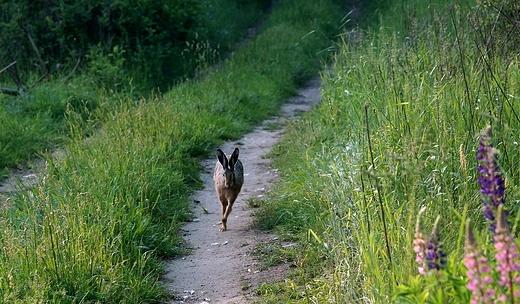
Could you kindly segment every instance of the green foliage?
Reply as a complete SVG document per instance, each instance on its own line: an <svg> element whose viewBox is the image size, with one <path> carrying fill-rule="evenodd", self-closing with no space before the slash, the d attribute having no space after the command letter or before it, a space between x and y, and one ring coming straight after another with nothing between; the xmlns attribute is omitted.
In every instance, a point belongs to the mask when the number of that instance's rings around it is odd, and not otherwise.
<svg viewBox="0 0 520 304"><path fill-rule="evenodd" d="M331 18L339 19L337 6L327 1L285 1L273 12L273 19L249 44L235 52L220 69L206 72L204 79L183 82L163 95L150 93L150 98L136 98L128 89L100 88L95 84L108 80L114 83L125 78L117 73L127 49L111 49L112 56L105 57L95 50L90 53L92 80L78 78L57 90L41 85L42 96L51 96L55 92L56 110L46 98L38 98L38 103L31 103L39 112L48 107L52 113L65 113L63 124L68 136L67 144L56 157L48 160L48 167L36 188L22 191L4 203L10 206L1 210L0 219L4 232L0 238L0 247L5 249L0 255L0 286L4 302L50 302L67 303L90 302L113 303L159 303L164 301L165 291L161 282L161 258L172 256L179 253L178 227L188 218L187 205L189 192L200 186L197 157L208 155L215 145L230 138L237 138L252 128L254 124L276 113L279 104L295 91L296 85L318 71L327 53L316 54L330 45ZM313 19L302 21L302 16L291 11L299 5L314 10Z"/></svg>
<svg viewBox="0 0 520 304"><path fill-rule="evenodd" d="M200 54L192 52L193 45L207 45L208 49L228 52L245 33L244 29L255 25L263 15L262 11L270 1L189 0L131 1L123 0L115 1L87 0L37 2L24 0L22 1L5 1L1 4L2 12L0 16L2 43L5 47L0 48L0 62L18 61L17 67L18 71L12 71L23 85L33 81L30 77L35 73L41 75L47 71L54 73L64 71L71 72L74 68L76 60L95 60L90 65L94 74L101 72L100 68L108 68L105 76L114 76L110 68L121 65L119 60L124 59L124 68L117 71L118 77L124 75L126 80L136 78L143 86L167 88L175 81L191 75L204 58L199 58ZM32 37L38 50L44 61L42 66L37 57L28 35ZM118 58L108 58L114 54ZM34 66L38 66L38 70L34 72Z"/></svg>
<svg viewBox="0 0 520 304"><path fill-rule="evenodd" d="M498 55L504 57L517 56L518 45L520 45L520 28L518 25L520 21L520 2L512 0L497 1L482 0L478 2L478 9L474 11L472 17L475 21L474 29L482 38L486 38L485 42L481 47L481 52L485 52L489 56L494 56Z"/></svg>
<svg viewBox="0 0 520 304"><path fill-rule="evenodd" d="M19 115L14 116L3 108L0 108L0 119L2 127L0 129L0 177L4 177L10 172L9 168L16 164L21 164L27 161L29 157L35 154L51 147L52 143L59 142L59 138L54 132L52 127L53 123L47 118L42 115L36 115L30 118ZM24 146L24 150L19 148Z"/></svg>
<svg viewBox="0 0 520 304"><path fill-rule="evenodd" d="M1 35L0 63L4 64L15 60L19 63L0 75L0 86L13 88L17 86L16 79L20 82L20 97L1 96L0 102L3 119L0 131L0 175L40 153L53 148L70 132L64 122L66 117L79 115L85 129L81 133L88 136L95 127L89 127L83 122L96 120L95 110L103 103L116 104L124 96L129 96L131 100L150 94L150 88L168 87L174 84L176 77L186 74L191 75L218 62L221 50L225 52L234 47L234 43L245 35L245 28L255 25L263 15L258 6L265 8L265 1L248 1L208 0L203 2L191 1L164 1L160 3L148 1L116 1L108 4L101 1L57 1L45 2L9 1L1 3L0 27ZM24 31L24 26L34 40L51 75L34 87L30 87L44 72ZM170 40L174 37L184 37L182 41Z"/></svg>
<svg viewBox="0 0 520 304"><path fill-rule="evenodd" d="M354 29L344 35L331 73L323 76L323 102L315 111L290 127L283 143L272 154L284 178L268 201L260 224L298 237L302 243L308 243L307 232L311 229L331 250L322 257L332 267L321 272L334 274L327 277L315 276L330 292L321 302L348 303L382 303L391 301L397 293L411 292L420 300L442 301L452 296L441 293L460 287L461 273L456 265L460 264L464 232L461 228L466 216L475 220L477 226L482 229L481 213L475 160L476 136L486 124L493 125L501 154L500 161L510 186L506 195L515 197L520 179L518 168L520 157L517 140L520 122L515 104L520 94L518 58L498 52L487 55L480 50L490 38L474 30L482 19L468 17L487 13L480 8L442 2L399 1L385 4L379 11L379 23L372 23L369 30ZM454 267L437 279L457 286L439 287L437 281L413 281L417 272L412 245L416 213L424 205L431 211L425 220L429 226L440 214L440 234ZM301 272L312 273L325 264L308 263L301 265ZM306 281L298 281L296 289L302 293L306 288ZM510 208L517 209L516 202L509 202ZM406 285L416 291L402 290ZM463 303L468 296L460 295ZM427 297L420 290L431 293Z"/></svg>
<svg viewBox="0 0 520 304"><path fill-rule="evenodd" d="M447 269L438 272L432 271L424 276L419 275L409 278L406 283L398 286L393 299L394 303L399 303L403 304L408 303L469 303L471 297L469 292L466 288L467 280L465 277L465 270L462 264L457 261L453 260L448 263Z"/></svg>
<svg viewBox="0 0 520 304"><path fill-rule="evenodd" d="M504 207L505 200L504 195L505 185L497 160L498 150L493 147L491 127L487 126L481 134L477 151L478 169L478 182L481 187L480 191L482 200L482 215L488 225L483 230L489 241L491 234L493 242L477 239L469 218L465 223L464 266L466 271L454 276L449 274L453 264L457 265L458 260L445 263L441 240L436 233L438 221L436 221L429 238L425 234L421 216L426 209L422 208L419 212L415 232L414 246L419 273L424 276L413 279L410 285L405 284L399 287L399 292L395 295L399 302L415 302L442 303L447 302L468 303L490 303L495 302L514 303L518 302L519 293L516 281L519 271L518 261L520 257L518 250L518 244L511 232L509 213ZM437 278L432 283L432 277ZM422 292L416 292L420 288ZM471 302L469 295L471 291Z"/></svg>
<svg viewBox="0 0 520 304"><path fill-rule="evenodd" d="M35 2L31 1L4 2L3 7L2 23L6 25L2 33L3 37L9 41L10 56L26 61L32 59L28 55L34 53L24 32L24 28L38 41L39 51L51 62L61 62L71 54L85 54L92 47L101 45L103 51L109 51L116 47L126 49L129 53L134 54L140 49L151 56L164 57L170 57L179 51L179 47L174 47L176 43L180 44L194 36L195 30L198 25L197 19L202 8L198 1L115 1L111 2L78 0L70 1ZM3 52L3 56L9 55Z"/></svg>
<svg viewBox="0 0 520 304"><path fill-rule="evenodd" d="M91 48L86 56L89 64L88 74L96 85L96 86L101 87L114 88L121 87L123 83L128 81L124 76L128 77L127 73L124 72L124 64L125 60L124 55L125 51L118 48L117 46L113 48L111 52L105 55L98 44L98 47Z"/></svg>
<svg viewBox="0 0 520 304"><path fill-rule="evenodd" d="M0 96L0 114L2 118L0 132L0 169L3 174L9 172L11 168L17 165L22 165L32 158L54 149L61 144L70 133L66 128L66 120L71 115L78 116L83 122L93 119L92 115L102 102L103 98L112 99L117 97L102 97L103 91L93 86L87 78L79 77L65 84L57 84L46 82L33 89L30 94L23 94L18 97ZM87 136L92 130L84 124L85 129L81 133Z"/></svg>

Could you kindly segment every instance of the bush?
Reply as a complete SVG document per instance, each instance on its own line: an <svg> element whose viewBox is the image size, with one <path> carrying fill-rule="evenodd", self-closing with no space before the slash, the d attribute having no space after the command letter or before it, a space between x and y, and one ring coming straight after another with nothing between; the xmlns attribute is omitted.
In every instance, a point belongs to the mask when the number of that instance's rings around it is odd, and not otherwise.
<svg viewBox="0 0 520 304"><path fill-rule="evenodd" d="M520 2L513 0L491 1L493 0L480 0L477 7L473 12L473 24L475 31L485 42L481 47L483 52L489 56L494 56L498 55L507 56L513 56L518 53L518 48L520 45Z"/></svg>
<svg viewBox="0 0 520 304"><path fill-rule="evenodd" d="M115 47L126 53L124 57L128 65L133 66L137 74L144 79L166 82L171 85L173 80L193 70L193 63L186 50L190 51L189 44L194 42L203 43L210 40L209 47L214 49L237 39L237 30L242 31L256 22L261 15L259 7L267 7L267 0L255 0L235 2L227 0L174 0L104 1L100 0L48 1L38 1L22 0L0 3L3 12L0 16L0 33L5 47L0 48L0 62L18 61L18 66L22 71L28 71L37 66L40 74L66 69L72 70L78 57L83 58L93 51L104 56L112 53ZM42 66L27 35L31 36L44 62ZM22 73L22 83L28 81L29 73ZM215 12L229 18L215 17Z"/></svg>
<svg viewBox="0 0 520 304"><path fill-rule="evenodd" d="M155 61L170 62L172 57L178 57L185 41L193 38L200 23L198 16L201 10L200 2L192 0L156 1L145 0L133 1L124 1L78 0L67 3L60 1L47 2L24 0L4 3L1 7L4 13L0 16L2 24L2 36L7 47L0 52L0 58L4 61L15 59L19 61L19 65L26 67L38 63L27 34L31 35L35 41L39 51L47 61L46 65L61 63L72 57L82 56L88 53L92 47L100 46L104 52L111 52L115 46L127 51L130 59L138 58L142 60L151 59ZM144 58L138 55L145 54Z"/></svg>

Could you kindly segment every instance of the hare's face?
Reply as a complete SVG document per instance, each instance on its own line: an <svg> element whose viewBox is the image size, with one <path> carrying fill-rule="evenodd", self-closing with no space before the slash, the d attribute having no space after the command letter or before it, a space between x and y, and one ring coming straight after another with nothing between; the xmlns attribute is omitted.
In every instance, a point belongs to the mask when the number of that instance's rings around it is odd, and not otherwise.
<svg viewBox="0 0 520 304"><path fill-rule="evenodd" d="M228 169L224 171L223 175L225 179L225 186L228 188L233 186L234 184L234 172L231 170Z"/></svg>

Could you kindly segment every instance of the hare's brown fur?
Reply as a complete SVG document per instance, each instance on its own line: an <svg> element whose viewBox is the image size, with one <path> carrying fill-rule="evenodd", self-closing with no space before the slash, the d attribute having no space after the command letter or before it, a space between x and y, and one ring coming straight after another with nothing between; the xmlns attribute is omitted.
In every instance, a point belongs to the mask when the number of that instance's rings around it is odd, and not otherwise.
<svg viewBox="0 0 520 304"><path fill-rule="evenodd" d="M244 172L242 162L238 159L239 153L239 149L236 147L233 153L228 159L222 150L217 149L217 156L218 160L215 166L213 178L218 198L222 206L222 226L219 231L225 231L227 228L227 219L232 210L232 207L237 197L241 190L244 180Z"/></svg>

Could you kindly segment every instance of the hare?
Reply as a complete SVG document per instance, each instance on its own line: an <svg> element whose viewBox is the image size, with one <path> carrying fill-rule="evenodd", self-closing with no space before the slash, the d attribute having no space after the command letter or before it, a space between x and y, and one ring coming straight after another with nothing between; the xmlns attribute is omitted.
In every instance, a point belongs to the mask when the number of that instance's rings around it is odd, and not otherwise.
<svg viewBox="0 0 520 304"><path fill-rule="evenodd" d="M232 207L242 187L244 180L244 173L243 166L240 160L238 160L239 154L239 149L236 147L229 160L222 150L217 149L217 156L218 160L215 166L213 178L218 198L222 206L222 226L219 231L226 231L227 227L227 219L232 210Z"/></svg>

